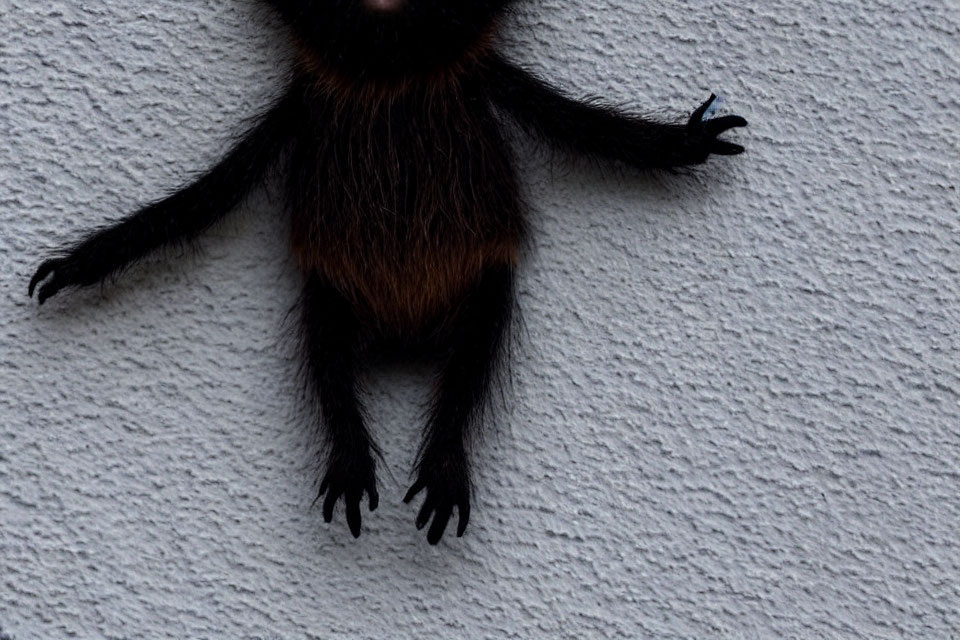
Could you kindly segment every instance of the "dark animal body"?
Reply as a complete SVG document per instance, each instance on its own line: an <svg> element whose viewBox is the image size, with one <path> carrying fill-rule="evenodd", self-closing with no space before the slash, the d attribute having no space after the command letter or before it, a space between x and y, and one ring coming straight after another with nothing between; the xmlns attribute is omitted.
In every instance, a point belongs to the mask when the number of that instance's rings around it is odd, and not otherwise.
<svg viewBox="0 0 960 640"><path fill-rule="evenodd" d="M293 226L293 248L304 271L317 271L348 298L361 319L384 332L415 332L448 313L451 305L491 267L512 268L525 231L510 154L478 80L465 74L434 77L427 82L360 87L370 93L359 97L331 80L311 63L304 78L306 97L303 108L309 134L294 143L288 180Z"/></svg>
<svg viewBox="0 0 960 640"><path fill-rule="evenodd" d="M449 3L432 0L270 0L291 26L298 56L286 94L218 165L188 186L111 227L96 232L38 269L29 286L41 303L64 287L96 284L155 248L196 236L236 206L276 166L284 167L285 204L292 218L292 248L306 280L301 303L306 367L326 442L325 471L320 484L324 518L331 521L336 503L343 499L350 532L360 535L360 503L366 493L371 511L377 507L376 447L364 421L357 376L371 350L386 343L427 345L440 357L439 373L412 486L404 501L427 492L415 523L419 529L432 520L427 540L438 543L455 509L458 513L457 536L462 535L469 519L471 479L468 451L499 367L514 304L513 277L527 232L511 152L502 133L507 116L523 129L566 150L619 160L638 167L661 168L701 163L711 154L735 155L744 149L716 136L746 122L737 116L703 119L712 97L683 124L655 122L599 103L567 99L539 79L500 57L494 46L497 23L511 1L495 0Z"/></svg>

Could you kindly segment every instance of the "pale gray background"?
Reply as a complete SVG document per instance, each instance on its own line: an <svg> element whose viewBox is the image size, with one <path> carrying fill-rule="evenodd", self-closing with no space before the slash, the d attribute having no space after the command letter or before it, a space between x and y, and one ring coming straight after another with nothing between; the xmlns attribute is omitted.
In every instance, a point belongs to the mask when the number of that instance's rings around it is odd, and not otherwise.
<svg viewBox="0 0 960 640"><path fill-rule="evenodd" d="M735 136L750 148L747 156L713 161L691 176L649 175L550 158L524 142L517 148L536 238L519 286L525 322L507 414L479 453L477 494L468 536L431 548L413 526L415 508L400 504L416 445L428 372L395 366L371 378L369 408L390 468L381 473L382 503L355 543L341 518L327 527L312 503L312 473L298 406L290 310L299 288L279 207L262 193L203 240L204 251L150 260L108 288L60 296L40 310L25 296L28 277L47 252L171 189L216 160L231 138L274 95L288 69L283 27L251 0L121 2L117 0L0 0L0 626L16 638L324 638L343 631L353 637L576 638L948 638L960 627L960 225L957 184L960 173L960 10L955 2L852 0L696 1L530 0L506 33L511 55L575 94L600 94L641 109L686 115L714 89L752 125Z"/></svg>

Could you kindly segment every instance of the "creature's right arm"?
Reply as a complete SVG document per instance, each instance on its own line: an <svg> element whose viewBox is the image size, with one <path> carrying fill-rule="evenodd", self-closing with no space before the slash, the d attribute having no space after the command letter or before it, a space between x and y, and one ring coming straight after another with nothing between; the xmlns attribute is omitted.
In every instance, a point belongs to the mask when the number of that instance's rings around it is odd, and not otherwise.
<svg viewBox="0 0 960 640"><path fill-rule="evenodd" d="M513 117L524 130L572 151L619 160L640 168L653 167L663 168L694 164L705 161L710 154L733 155L743 152L742 146L716 138L729 128L746 126L746 120L738 116L728 116L704 120L704 115L715 97L713 96L696 110L686 124L658 122L623 112L597 101L575 101L563 95L531 73L496 55L487 65L487 81L494 103Z"/></svg>
<svg viewBox="0 0 960 640"><path fill-rule="evenodd" d="M279 158L284 147L292 138L298 100L297 91L291 90L217 165L194 182L162 200L147 206L115 225L97 231L60 255L41 264L28 286L30 296L41 281L47 280L39 289L38 300L40 304L63 288L95 284L159 247L193 238L206 229L239 204L252 188L262 181L269 169Z"/></svg>

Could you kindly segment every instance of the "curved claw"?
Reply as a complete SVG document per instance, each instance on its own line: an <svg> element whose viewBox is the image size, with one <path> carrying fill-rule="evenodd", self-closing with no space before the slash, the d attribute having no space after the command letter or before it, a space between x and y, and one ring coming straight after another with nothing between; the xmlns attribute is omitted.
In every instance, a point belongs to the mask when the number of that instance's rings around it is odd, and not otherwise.
<svg viewBox="0 0 960 640"><path fill-rule="evenodd" d="M458 506L458 524L456 536L459 538L463 536L469 521L470 511L470 504L468 500L466 502Z"/></svg>
<svg viewBox="0 0 960 640"><path fill-rule="evenodd" d="M65 285L58 280L55 278L41 287L38 293L37 299L39 305L42 305L46 300L54 295L64 287Z"/></svg>
<svg viewBox="0 0 960 640"><path fill-rule="evenodd" d="M61 262L61 259L48 259L40 265L30 281L28 291L28 296L32 298L36 286L54 271ZM40 303L42 304L44 297L42 287ZM51 291L47 297L56 291Z"/></svg>
<svg viewBox="0 0 960 640"><path fill-rule="evenodd" d="M445 530L452 513L453 506L446 502L438 507L434 515L433 521L427 536L429 544L434 545L438 544Z"/></svg>
<svg viewBox="0 0 960 640"><path fill-rule="evenodd" d="M714 137L732 128L739 127L745 127L749 123L742 117L734 115L730 115L711 119L703 122L704 131L709 135Z"/></svg>
<svg viewBox="0 0 960 640"><path fill-rule="evenodd" d="M327 494L323 506L323 517L325 522L329 524L332 520L333 514L333 509L340 496L339 492L331 490Z"/></svg>
<svg viewBox="0 0 960 640"><path fill-rule="evenodd" d="M416 529L421 530L425 526L430 519L431 514L434 508L434 503L435 501L432 495L428 493L427 497L422 505L415 522Z"/></svg>
<svg viewBox="0 0 960 640"><path fill-rule="evenodd" d="M359 538L361 531L361 525L360 502L362 495L360 491L348 491L344 497L346 517L349 529L354 538Z"/></svg>
<svg viewBox="0 0 960 640"><path fill-rule="evenodd" d="M370 512L374 511L378 506L380 500L372 467L358 474L338 465L330 467L321 484L316 500L325 495L322 511L325 523L332 522L334 509L338 501L343 497L346 518L349 529L354 538L359 538L361 531L361 520L360 505L364 492L368 494Z"/></svg>
<svg viewBox="0 0 960 640"><path fill-rule="evenodd" d="M409 503L422 489L426 487L426 483L423 479L418 479L412 487L408 491L403 499L403 503Z"/></svg>
<svg viewBox="0 0 960 640"><path fill-rule="evenodd" d="M703 121L703 117L709 108L717 98L716 94L711 93L710 97L693 112L688 122L688 126L695 126Z"/></svg>
<svg viewBox="0 0 960 640"><path fill-rule="evenodd" d="M710 152L717 155L737 155L744 152L745 148L741 145L721 140L715 140L712 145Z"/></svg>
<svg viewBox="0 0 960 640"><path fill-rule="evenodd" d="M415 525L418 530L422 530L432 518L432 523L428 531L427 538L430 545L437 545L442 538L453 512L453 508L457 507L458 515L457 537L462 537L469 521L470 509L469 491L464 483L451 483L438 481L434 482L420 477L408 491L403 499L404 503L409 503L422 489L427 489L427 494L415 520Z"/></svg>

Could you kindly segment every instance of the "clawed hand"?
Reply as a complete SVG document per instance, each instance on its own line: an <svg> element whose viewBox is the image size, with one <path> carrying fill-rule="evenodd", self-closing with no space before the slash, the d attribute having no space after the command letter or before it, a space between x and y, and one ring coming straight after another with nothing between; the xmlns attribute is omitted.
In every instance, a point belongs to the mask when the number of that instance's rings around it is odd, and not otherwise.
<svg viewBox="0 0 960 640"><path fill-rule="evenodd" d="M691 116L687 124L687 131L690 136L695 139L697 144L706 154L729 155L736 155L746 151L741 145L717 139L720 134L732 128L747 126L747 121L742 117L734 115L724 116L704 120L704 116L717 98L716 94L711 94L710 98L699 107Z"/></svg>
<svg viewBox="0 0 960 640"><path fill-rule="evenodd" d="M470 511L470 489L466 473L446 464L438 468L422 465L418 478L404 498L404 502L408 503L421 491L426 489L426 496L415 522L418 529L423 529L433 514L433 521L428 531L428 542L435 546L440 540L452 515L453 507L457 507L458 515L457 537L462 537L469 521Z"/></svg>
<svg viewBox="0 0 960 640"><path fill-rule="evenodd" d="M373 459L347 460L336 458L328 462L328 467L317 496L318 500L326 494L323 505L323 520L328 523L332 521L334 506L342 495L345 504L347 523L352 535L356 538L360 536L361 528L360 502L365 491L369 498L369 511L374 511L379 503Z"/></svg>

